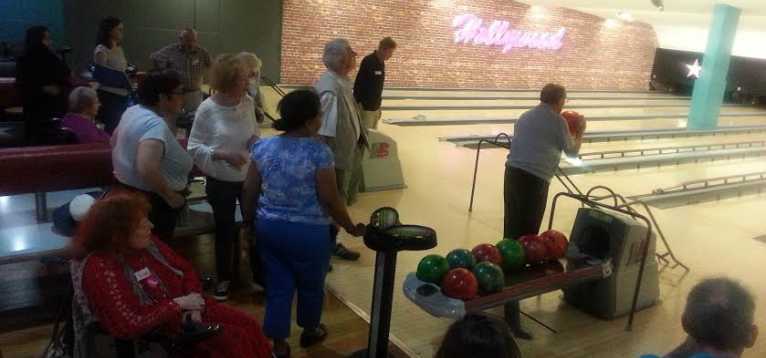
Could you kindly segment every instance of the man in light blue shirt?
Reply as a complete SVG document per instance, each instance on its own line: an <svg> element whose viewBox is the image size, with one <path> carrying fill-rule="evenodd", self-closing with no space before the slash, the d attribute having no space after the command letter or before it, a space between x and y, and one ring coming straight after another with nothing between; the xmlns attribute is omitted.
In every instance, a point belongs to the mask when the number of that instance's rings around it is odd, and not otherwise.
<svg viewBox="0 0 766 358"><path fill-rule="evenodd" d="M514 135L506 165L504 185L504 238L515 239L528 234L538 234L547 202L549 183L558 167L562 151L571 156L575 156L579 151L585 126L585 120L574 134L570 134L567 124L560 114L566 102L566 91L564 87L554 84L548 84L541 91L540 104L521 115L514 128ZM522 329L520 322L520 314L518 300L506 304L506 317L515 336L522 339L532 339L531 335Z"/></svg>

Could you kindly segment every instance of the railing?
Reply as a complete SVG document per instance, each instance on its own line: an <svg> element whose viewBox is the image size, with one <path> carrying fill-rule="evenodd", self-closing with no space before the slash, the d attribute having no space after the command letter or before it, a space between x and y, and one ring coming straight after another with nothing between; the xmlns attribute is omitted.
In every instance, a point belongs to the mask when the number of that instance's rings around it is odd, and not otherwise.
<svg viewBox="0 0 766 358"><path fill-rule="evenodd" d="M634 157L655 156L660 155L719 150L766 147L766 139L759 141L753 141L729 143L721 143L697 145L670 147L661 147L638 149L617 150L600 152L584 153L578 155L579 158L585 160L594 158L603 159Z"/></svg>

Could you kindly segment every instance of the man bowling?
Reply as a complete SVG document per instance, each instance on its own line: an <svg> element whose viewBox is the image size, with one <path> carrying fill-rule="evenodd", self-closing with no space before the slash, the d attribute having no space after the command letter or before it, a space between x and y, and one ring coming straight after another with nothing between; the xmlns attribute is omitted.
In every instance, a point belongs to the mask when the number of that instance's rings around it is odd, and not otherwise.
<svg viewBox="0 0 766 358"><path fill-rule="evenodd" d="M547 203L549 184L558 167L562 151L569 156L575 156L579 153L586 124L583 119L571 134L566 121L562 118L561 113L566 102L566 91L564 87L556 84L547 84L542 90L540 96L540 104L521 115L514 127L514 135L506 164L504 184L504 238L515 239L528 234L538 234ZM506 317L515 336L522 339L532 339L531 335L522 329L520 322L519 302L506 303Z"/></svg>

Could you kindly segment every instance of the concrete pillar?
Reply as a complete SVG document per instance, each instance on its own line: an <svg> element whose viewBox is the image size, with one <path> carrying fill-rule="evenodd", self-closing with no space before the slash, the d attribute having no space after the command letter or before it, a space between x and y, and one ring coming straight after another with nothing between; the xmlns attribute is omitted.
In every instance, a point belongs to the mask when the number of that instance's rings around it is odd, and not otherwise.
<svg viewBox="0 0 766 358"><path fill-rule="evenodd" d="M691 106L689 113L688 128L696 130L713 129L717 128L721 105L724 97L731 53L738 25L741 10L732 6L723 4L715 5L700 77L696 80L694 85Z"/></svg>

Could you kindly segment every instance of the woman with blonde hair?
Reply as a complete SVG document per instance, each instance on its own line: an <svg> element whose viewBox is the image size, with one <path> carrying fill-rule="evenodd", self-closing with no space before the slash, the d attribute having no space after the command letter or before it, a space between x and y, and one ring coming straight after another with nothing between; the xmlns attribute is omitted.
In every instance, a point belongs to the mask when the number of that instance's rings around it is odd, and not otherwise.
<svg viewBox="0 0 766 358"><path fill-rule="evenodd" d="M214 297L221 301L227 300L232 277L235 269L232 265L235 243L239 238L239 232L235 219L237 201L241 201L242 186L249 166L249 149L259 137L260 131L256 124L253 98L247 95L250 73L249 68L238 55L224 54L215 59L210 72L210 84L215 93L200 104L196 112L188 143L188 150L197 166L206 176L206 192L214 214L216 235L215 244L216 267L218 282Z"/></svg>
<svg viewBox="0 0 766 358"><path fill-rule="evenodd" d="M248 73L249 77L248 94L253 98L255 106L255 114L257 123L263 123L265 118L264 101L263 93L260 89L261 77L262 61L254 53L248 52L241 52L235 56L242 61L247 67L249 72Z"/></svg>

